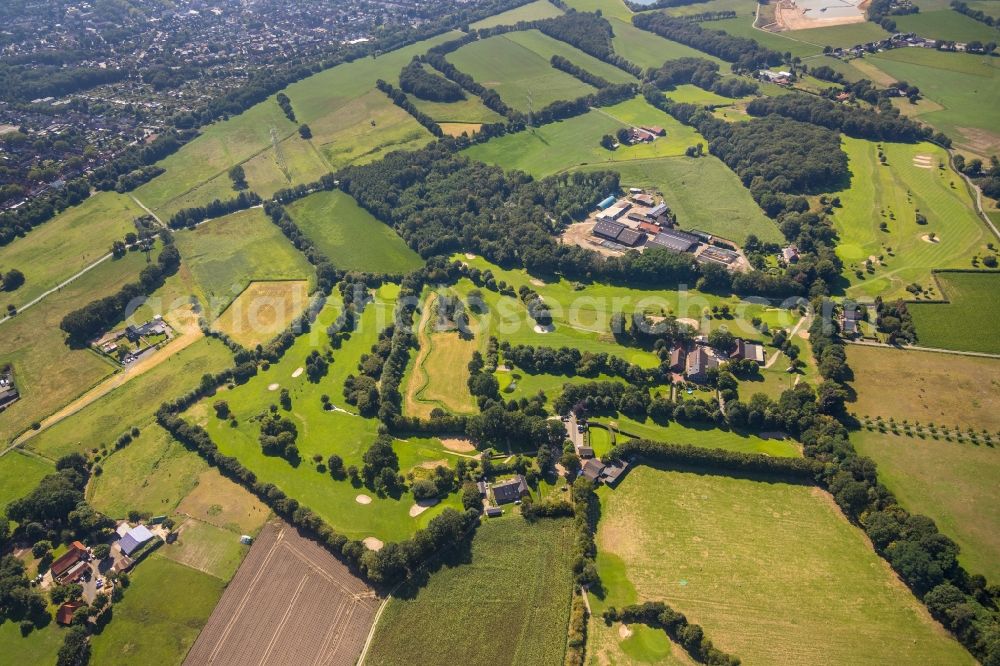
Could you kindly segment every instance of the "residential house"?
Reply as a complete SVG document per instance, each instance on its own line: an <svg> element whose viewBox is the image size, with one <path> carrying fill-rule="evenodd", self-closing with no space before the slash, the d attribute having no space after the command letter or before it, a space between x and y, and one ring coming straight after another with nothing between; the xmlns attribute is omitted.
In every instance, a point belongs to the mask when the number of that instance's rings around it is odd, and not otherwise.
<svg viewBox="0 0 1000 666"><path fill-rule="evenodd" d="M64 603L57 609L56 620L60 625L67 626L71 624L76 610L82 607L84 603L77 601L69 601Z"/></svg>
<svg viewBox="0 0 1000 666"><path fill-rule="evenodd" d="M711 353L703 346L698 345L695 349L688 353L686 360L685 372L686 378L697 383L704 382L708 376L708 369L719 367L719 362L715 355Z"/></svg>
<svg viewBox="0 0 1000 666"><path fill-rule="evenodd" d="M758 343L750 342L737 338L735 350L731 353L730 358L735 359L750 359L762 366L765 362L765 354L764 347Z"/></svg>
<svg viewBox="0 0 1000 666"><path fill-rule="evenodd" d="M529 489L525 479L522 475L516 475L513 479L493 485L493 496L495 504L502 504L516 501L529 494Z"/></svg>

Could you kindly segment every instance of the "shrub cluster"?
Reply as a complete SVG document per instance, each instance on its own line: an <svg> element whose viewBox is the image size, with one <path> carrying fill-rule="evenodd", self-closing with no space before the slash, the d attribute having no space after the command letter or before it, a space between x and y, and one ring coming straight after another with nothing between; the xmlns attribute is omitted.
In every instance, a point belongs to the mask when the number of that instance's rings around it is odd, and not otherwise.
<svg viewBox="0 0 1000 666"><path fill-rule="evenodd" d="M404 92L415 95L418 99L440 102L455 102L463 100L465 96L461 87L455 83L436 74L426 71L416 56L411 62L402 69L399 77L400 87Z"/></svg>
<svg viewBox="0 0 1000 666"><path fill-rule="evenodd" d="M740 666L740 659L716 648L705 635L700 625L689 623L686 617L663 602L648 602L626 606L620 610L610 606L602 616L607 624L617 621L629 624L637 623L664 630L674 642L678 643L698 662L712 666Z"/></svg>

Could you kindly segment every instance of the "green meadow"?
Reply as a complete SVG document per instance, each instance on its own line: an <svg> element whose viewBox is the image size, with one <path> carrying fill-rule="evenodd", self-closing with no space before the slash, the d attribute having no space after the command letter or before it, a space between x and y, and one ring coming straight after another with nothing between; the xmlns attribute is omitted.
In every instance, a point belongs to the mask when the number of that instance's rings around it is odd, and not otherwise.
<svg viewBox="0 0 1000 666"><path fill-rule="evenodd" d="M280 141L274 141L271 148L247 161L243 166L250 189L263 197L271 197L277 190L301 183L313 182L332 170L331 166L317 149L311 140L304 140L297 132Z"/></svg>
<svg viewBox="0 0 1000 666"><path fill-rule="evenodd" d="M1000 577L1000 515L995 508L1000 505L1000 486L996 483L1000 470L1000 452L993 446L925 437L899 435L863 430L852 434L852 441L859 454L869 457L877 463L880 479L909 511L930 516L943 533L955 541L960 547L959 562L972 574L983 574L991 581Z"/></svg>
<svg viewBox="0 0 1000 666"><path fill-rule="evenodd" d="M456 102L436 102L423 100L411 95L409 99L418 109L427 114L438 123L460 123L467 124L500 123L506 122L504 118L484 105L479 97L466 93L466 99Z"/></svg>
<svg viewBox="0 0 1000 666"><path fill-rule="evenodd" d="M512 25L522 21L532 21L559 16L564 13L547 0L535 0L535 1L472 23L470 27L474 29L481 29L504 25Z"/></svg>
<svg viewBox="0 0 1000 666"><path fill-rule="evenodd" d="M176 235L176 243L182 258L182 271L190 272L211 317L217 316L251 281L264 280L307 279L313 282L315 271L305 258L259 208L252 208L201 224L192 231L185 231Z"/></svg>
<svg viewBox="0 0 1000 666"><path fill-rule="evenodd" d="M917 332L918 342L921 346L968 351L1000 354L1000 273L959 273L941 272L934 276L940 287L941 295L951 302L944 304L914 303L908 306Z"/></svg>
<svg viewBox="0 0 1000 666"><path fill-rule="evenodd" d="M709 106L727 106L733 104L734 100L703 89L691 84L682 84L667 92L666 95L671 100L681 103L688 103Z"/></svg>
<svg viewBox="0 0 1000 666"><path fill-rule="evenodd" d="M58 651L62 647L65 635L64 630L53 622L42 629L36 629L25 637L21 635L18 623L11 621L5 621L0 626L0 647L5 659L9 659L11 663L26 666L48 666L56 662Z"/></svg>
<svg viewBox="0 0 1000 666"><path fill-rule="evenodd" d="M922 11L916 14L894 17L899 32L914 32L929 39L963 42L978 40L982 42L997 42L1000 38L1000 30L982 23L951 9L945 9L934 11Z"/></svg>
<svg viewBox="0 0 1000 666"><path fill-rule="evenodd" d="M125 234L136 230L133 220L146 213L129 197L112 192L98 192L79 205L68 209L48 222L33 229L28 235L0 248L0 267L5 271L16 268L25 274L25 283L15 291L3 293L3 305L11 304L21 306L51 289L97 260L110 253L112 241L123 239Z"/></svg>
<svg viewBox="0 0 1000 666"><path fill-rule="evenodd" d="M857 23L790 31L779 33L784 37L809 43L817 46L848 47L884 39L890 34L880 26L870 21ZM897 21L899 31L906 31Z"/></svg>
<svg viewBox="0 0 1000 666"><path fill-rule="evenodd" d="M15 449L0 456L0 515L9 503L28 494L44 476L55 471L51 462Z"/></svg>
<svg viewBox="0 0 1000 666"><path fill-rule="evenodd" d="M573 51L571 59L597 74L601 74L582 61L586 55L536 31L503 34L471 43L446 56L449 62L487 88L495 89L505 103L523 112L533 109L540 109L553 102L575 98L594 92L594 88L551 66L548 57L543 55L546 45L556 52ZM628 76L619 70L622 76Z"/></svg>
<svg viewBox="0 0 1000 666"><path fill-rule="evenodd" d="M638 29L631 24L631 18L621 18L610 15L606 11L605 16L611 24L614 35L613 44L616 53L644 68L659 67L667 60L685 57L696 57L720 63L724 72L728 70L728 65L715 57L680 43L665 39L653 33Z"/></svg>
<svg viewBox="0 0 1000 666"><path fill-rule="evenodd" d="M872 550L863 533L846 520L829 495L815 487L638 466L614 489L600 489L602 515L597 534L598 552L614 556L607 586L610 597L624 578L641 600L662 600L698 624L717 647L741 658L746 663L974 663L972 657L931 619L927 611Z"/></svg>
<svg viewBox="0 0 1000 666"><path fill-rule="evenodd" d="M687 229L696 228L741 243L752 233L765 242L781 242L783 238L775 223L767 218L735 174L724 164L712 155L699 158L675 157L610 165L588 165L580 170L591 170L609 168L619 172L623 186L649 188L660 193L677 216L680 227Z"/></svg>
<svg viewBox="0 0 1000 666"><path fill-rule="evenodd" d="M752 39L764 46L780 53L786 53L803 58L820 55L825 44L817 44L784 36L789 33L776 33L755 29L753 25L753 18L749 16L740 17L700 23L705 30L720 30L732 35Z"/></svg>
<svg viewBox="0 0 1000 666"><path fill-rule="evenodd" d="M468 561L453 562L446 553L444 566L433 574L425 586L415 590L404 588L396 592L380 617L365 663L374 666L404 665L413 663L444 664L460 661L525 665L561 663L564 654L572 588L571 555L573 540L572 520L547 518L531 525L515 514L485 521L476 531Z"/></svg>
<svg viewBox="0 0 1000 666"><path fill-rule="evenodd" d="M871 298L880 295L884 298L907 297L906 286L916 283L929 290L929 297L940 298L931 280L931 269L971 267L971 257L978 252L986 237L985 228L974 212L971 198L960 177L947 167L948 157L944 150L930 143L910 144L877 143L844 137L843 142L852 175L850 188L837 193L843 206L834 210L833 220L840 240L836 250L845 264L844 277L851 284L846 293L854 297ZM886 156L886 165L879 163L879 145ZM917 213L926 217L927 224L917 224ZM865 265L870 259L874 272L868 273ZM856 270L862 271L863 278L856 277Z"/></svg>
<svg viewBox="0 0 1000 666"><path fill-rule="evenodd" d="M362 466L362 455L378 434L378 421L357 416L343 401L343 386L348 375L359 373L357 367L362 355L368 353L383 328L390 324L398 286L386 285L379 290L375 301L367 306L356 331L335 353L327 375L317 383L310 382L305 373L292 377L313 349L323 351L327 346L326 328L337 318L341 303L334 298L321 313L310 334L300 336L280 360L243 385L223 391L196 404L183 417L204 425L221 452L236 457L262 480L270 482L315 511L341 533L358 540L372 535L386 542L406 539L445 507L459 504L457 495L415 518L408 515L414 499L407 492L398 499L376 497L368 488L354 488L348 480L334 480L328 473L319 471L312 457L319 454L323 463L334 452L343 458L345 466ZM288 388L292 403L291 411L280 413L296 423L301 461L294 465L281 457L263 455L260 447L257 417L278 403L278 388ZM439 440L415 437L395 442L403 474L426 463L448 464L449 457ZM211 406L220 398L227 401L238 425L217 418ZM320 397L327 394L333 404L346 411L324 409ZM370 504L358 504L356 497L363 494L373 498Z"/></svg>
<svg viewBox="0 0 1000 666"><path fill-rule="evenodd" d="M316 192L288 206L288 212L299 228L334 265L340 269L382 273L407 273L421 266L423 262L417 254L405 244L392 228L381 222L359 206L352 197L338 190Z"/></svg>

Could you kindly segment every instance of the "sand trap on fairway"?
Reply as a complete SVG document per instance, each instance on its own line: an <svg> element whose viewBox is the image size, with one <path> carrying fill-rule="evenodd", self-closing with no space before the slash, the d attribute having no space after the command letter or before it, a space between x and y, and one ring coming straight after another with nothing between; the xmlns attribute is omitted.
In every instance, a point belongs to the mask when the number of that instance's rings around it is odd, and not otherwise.
<svg viewBox="0 0 1000 666"><path fill-rule="evenodd" d="M932 156L928 155L924 155L915 155L913 158L913 165L919 168L929 169L933 168L932 161Z"/></svg>
<svg viewBox="0 0 1000 666"><path fill-rule="evenodd" d="M291 374L292 378L296 378L300 376L303 372L305 370L301 367L299 367Z"/></svg>
<svg viewBox="0 0 1000 666"><path fill-rule="evenodd" d="M365 505L372 503L372 497L362 494L360 494L355 498L357 503Z"/></svg>
<svg viewBox="0 0 1000 666"><path fill-rule="evenodd" d="M555 330L555 327L553 325L543 326L539 325L535 325L534 330L536 333L543 334L549 333Z"/></svg>
<svg viewBox="0 0 1000 666"><path fill-rule="evenodd" d="M433 499L429 500L420 500L410 508L409 513L410 517L416 517L430 508L438 504L439 500L437 499Z"/></svg>
<svg viewBox="0 0 1000 666"><path fill-rule="evenodd" d="M619 635L621 639L625 639L629 638L632 634L632 630L625 624L621 624L619 627Z"/></svg>
<svg viewBox="0 0 1000 666"><path fill-rule="evenodd" d="M476 255L473 253L465 253L465 256L466 258L471 260L476 258Z"/></svg>
<svg viewBox="0 0 1000 666"><path fill-rule="evenodd" d="M364 545L371 550L376 551L380 550L384 545L382 541L374 537L368 537L363 540Z"/></svg>
<svg viewBox="0 0 1000 666"><path fill-rule="evenodd" d="M546 284L544 281L536 278L532 278L531 280L530 278L530 283L535 286L545 286Z"/></svg>
<svg viewBox="0 0 1000 666"><path fill-rule="evenodd" d="M268 386L268 390L271 391L275 391L279 389L281 385L277 383L273 383Z"/></svg>
<svg viewBox="0 0 1000 666"><path fill-rule="evenodd" d="M442 438L441 441L443 446L450 451L462 453L471 452L475 451L475 447L468 438Z"/></svg>
<svg viewBox="0 0 1000 666"><path fill-rule="evenodd" d="M696 331L700 330L700 323L696 319L690 318L678 318L677 321L678 323L685 324L691 327Z"/></svg>
<svg viewBox="0 0 1000 666"><path fill-rule="evenodd" d="M926 234L921 236L921 240L925 242L935 244L940 242L940 237L936 235L933 239L928 235L930 234Z"/></svg>

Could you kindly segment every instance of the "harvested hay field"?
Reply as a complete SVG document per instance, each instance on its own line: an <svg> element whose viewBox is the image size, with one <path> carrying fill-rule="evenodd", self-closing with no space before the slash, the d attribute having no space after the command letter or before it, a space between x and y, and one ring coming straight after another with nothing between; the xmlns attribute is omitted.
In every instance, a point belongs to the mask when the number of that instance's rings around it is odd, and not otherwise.
<svg viewBox="0 0 1000 666"><path fill-rule="evenodd" d="M852 345L847 348L849 364L855 375L852 385L857 397L845 406L860 418L881 416L885 421L891 417L900 422L906 418L912 423L935 424L939 427L986 429L991 432L1000 431L1000 360L933 352L870 347Z"/></svg>
<svg viewBox="0 0 1000 666"><path fill-rule="evenodd" d="M373 623L380 600L374 592L328 552L285 523L276 521L265 526L184 662L192 666L205 664L294 663L353 664L359 656Z"/></svg>
<svg viewBox="0 0 1000 666"><path fill-rule="evenodd" d="M245 347L252 348L259 344L265 344L282 332L294 318L303 312L308 304L308 281L264 281L251 283L220 316L213 325L214 329L223 332Z"/></svg>

